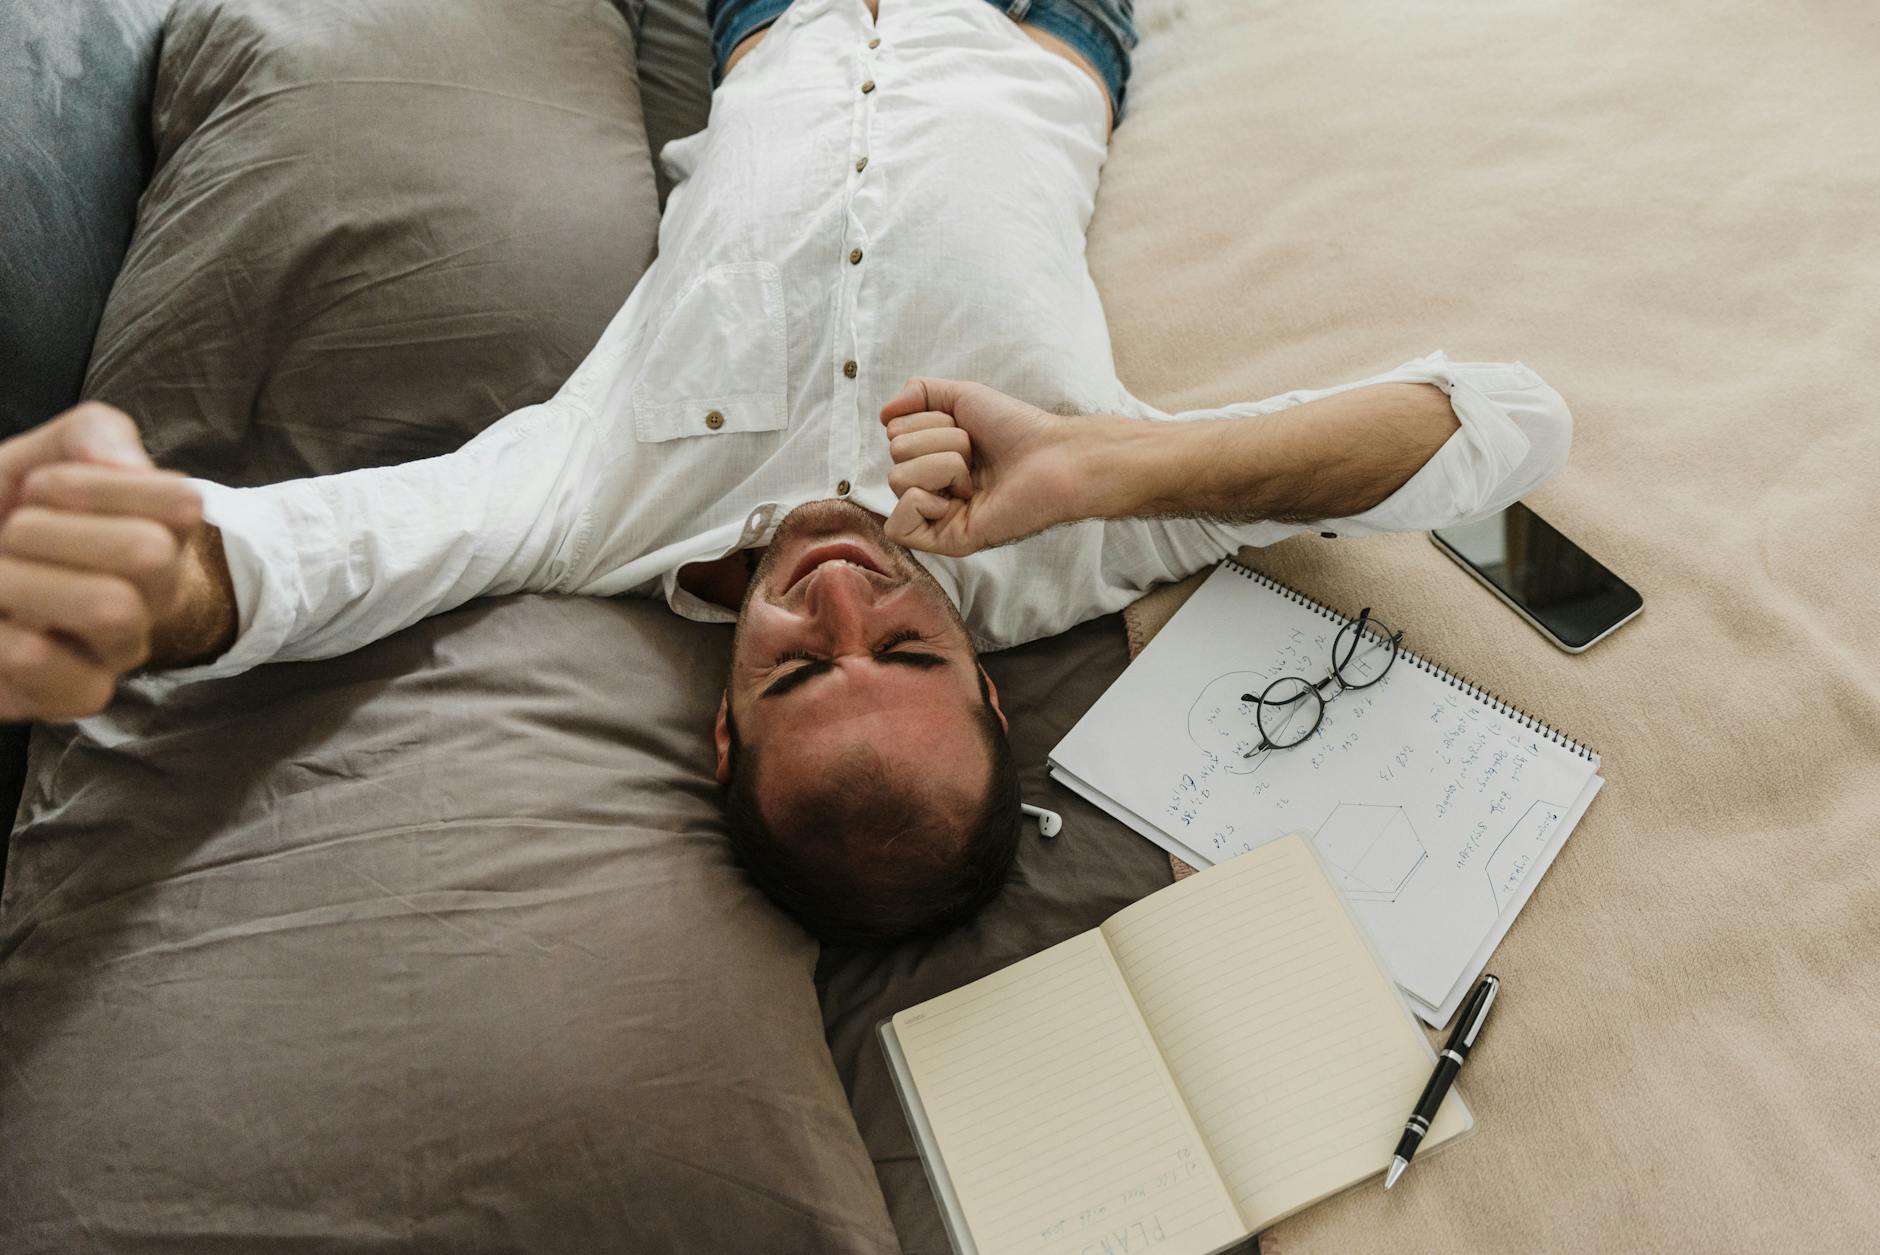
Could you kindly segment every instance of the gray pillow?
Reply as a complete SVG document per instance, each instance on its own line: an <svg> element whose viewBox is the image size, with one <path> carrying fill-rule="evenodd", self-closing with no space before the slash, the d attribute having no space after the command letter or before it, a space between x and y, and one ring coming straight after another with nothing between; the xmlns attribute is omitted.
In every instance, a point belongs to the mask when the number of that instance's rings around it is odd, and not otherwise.
<svg viewBox="0 0 1880 1255"><path fill-rule="evenodd" d="M159 462L229 483L248 484L420 458L455 448L503 413L547 398L587 353L650 259L657 239L657 212L628 22L609 0L180 0L167 19L153 107L157 168L141 203L136 234L101 323L84 391L137 416Z"/></svg>
<svg viewBox="0 0 1880 1255"><path fill-rule="evenodd" d="M655 602L524 597L476 603L339 660L277 666L179 691L159 706L121 698L107 748L68 729L39 729L0 918L0 1251L232 1253L320 1250L449 1252L893 1251L893 1231L823 1038L812 974L816 947L748 884L723 838L709 727L729 654L729 630L683 621Z"/></svg>
<svg viewBox="0 0 1880 1255"><path fill-rule="evenodd" d="M705 0L647 0L638 30L640 77L649 145L654 156L660 202L663 206L671 184L656 159L666 143L702 130L709 119L711 88L710 28L705 16Z"/></svg>

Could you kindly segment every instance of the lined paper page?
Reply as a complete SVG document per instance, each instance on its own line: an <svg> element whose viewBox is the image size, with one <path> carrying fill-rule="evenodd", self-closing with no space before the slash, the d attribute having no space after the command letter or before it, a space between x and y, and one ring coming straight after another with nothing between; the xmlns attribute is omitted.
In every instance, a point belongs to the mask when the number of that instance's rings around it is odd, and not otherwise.
<svg viewBox="0 0 1880 1255"><path fill-rule="evenodd" d="M1430 1051L1303 838L1296 834L1211 869L1111 916L1102 930L1240 1213L1256 1230L1383 1169L1433 1067ZM1469 1127L1469 1117L1452 1090L1424 1143L1429 1148Z"/></svg>
<svg viewBox="0 0 1880 1255"><path fill-rule="evenodd" d="M1080 1255L1087 1250L1156 1250L1171 1255L1210 1252L1246 1233L1101 937L1093 930L892 1018L895 1032L976 1246L982 1254Z"/></svg>

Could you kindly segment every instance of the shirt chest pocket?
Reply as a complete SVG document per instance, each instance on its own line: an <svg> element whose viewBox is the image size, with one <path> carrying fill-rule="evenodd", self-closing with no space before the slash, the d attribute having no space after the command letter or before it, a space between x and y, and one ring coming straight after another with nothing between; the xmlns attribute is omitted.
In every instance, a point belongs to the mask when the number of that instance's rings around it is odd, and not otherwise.
<svg viewBox="0 0 1880 1255"><path fill-rule="evenodd" d="M681 438L782 430L787 427L787 326L781 279L776 267L761 263L735 263L712 268L694 281L666 314L640 364L633 391L635 431L639 442L662 442Z"/></svg>

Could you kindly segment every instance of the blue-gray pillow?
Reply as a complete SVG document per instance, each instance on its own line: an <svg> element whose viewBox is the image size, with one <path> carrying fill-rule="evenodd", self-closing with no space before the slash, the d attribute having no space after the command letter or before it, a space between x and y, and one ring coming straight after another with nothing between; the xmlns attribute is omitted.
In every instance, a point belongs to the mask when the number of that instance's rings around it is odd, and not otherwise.
<svg viewBox="0 0 1880 1255"><path fill-rule="evenodd" d="M0 6L0 439L36 424L77 401L95 329L131 234L138 198L149 172L151 149L146 122L161 20L172 0L113 0L109 3L68 0L9 0Z"/></svg>

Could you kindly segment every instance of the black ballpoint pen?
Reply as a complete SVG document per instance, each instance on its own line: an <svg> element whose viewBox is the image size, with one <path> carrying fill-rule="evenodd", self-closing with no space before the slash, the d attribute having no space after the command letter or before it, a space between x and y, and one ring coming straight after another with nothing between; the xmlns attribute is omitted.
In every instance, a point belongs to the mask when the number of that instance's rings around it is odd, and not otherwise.
<svg viewBox="0 0 1880 1255"><path fill-rule="evenodd" d="M1498 977L1486 974L1461 1009L1455 1029L1438 1059L1437 1066L1407 1122L1386 1176L1385 1189L1390 1189L1405 1171L1475 1042L1495 999L1499 984Z"/></svg>

